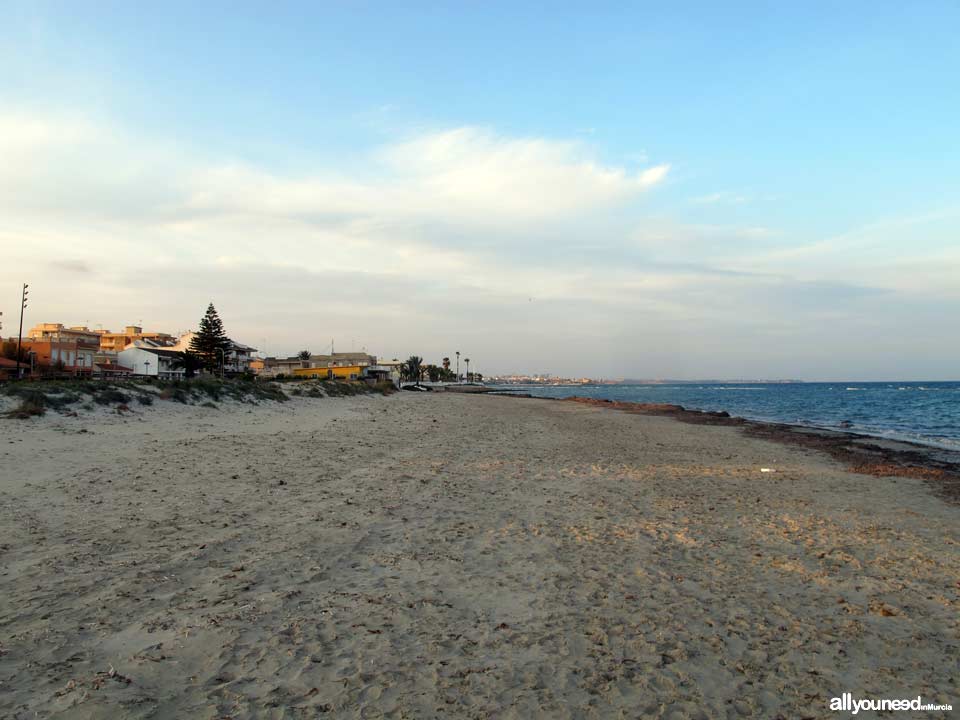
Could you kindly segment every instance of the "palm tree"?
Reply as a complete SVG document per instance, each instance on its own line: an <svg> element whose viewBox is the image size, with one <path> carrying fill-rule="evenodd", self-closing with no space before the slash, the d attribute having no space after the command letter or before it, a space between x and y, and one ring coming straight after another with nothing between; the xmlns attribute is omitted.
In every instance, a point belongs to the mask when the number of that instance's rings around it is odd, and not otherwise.
<svg viewBox="0 0 960 720"><path fill-rule="evenodd" d="M460 382L459 365L460 351L456 351L455 355L457 359L456 364L456 370L457 382Z"/></svg>
<svg viewBox="0 0 960 720"><path fill-rule="evenodd" d="M409 357L402 366L401 371L402 376L409 380L414 380L419 384L422 374L423 369L422 366L423 358L414 355Z"/></svg>
<svg viewBox="0 0 960 720"><path fill-rule="evenodd" d="M470 382L470 378L469 367L470 360L469 358L465 358L466 370L467 381Z"/></svg>

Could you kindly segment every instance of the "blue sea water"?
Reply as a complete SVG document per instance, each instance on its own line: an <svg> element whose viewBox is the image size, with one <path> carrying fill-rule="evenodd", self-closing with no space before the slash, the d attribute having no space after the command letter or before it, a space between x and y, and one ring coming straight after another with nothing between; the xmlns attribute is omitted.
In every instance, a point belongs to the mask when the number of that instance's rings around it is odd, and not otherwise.
<svg viewBox="0 0 960 720"><path fill-rule="evenodd" d="M559 398L578 396L622 401L668 403L681 405L688 409L717 411L723 410L740 417L846 431L860 434L905 440L948 449L960 450L960 382L835 382L831 383L806 383L646 384L547 386L527 385L501 388L508 391L529 393L535 396Z"/></svg>

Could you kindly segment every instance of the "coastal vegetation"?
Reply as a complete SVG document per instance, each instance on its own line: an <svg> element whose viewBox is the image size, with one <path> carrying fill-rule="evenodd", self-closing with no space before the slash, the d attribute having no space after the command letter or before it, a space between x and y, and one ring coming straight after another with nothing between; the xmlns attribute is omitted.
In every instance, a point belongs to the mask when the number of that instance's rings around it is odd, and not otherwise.
<svg viewBox="0 0 960 720"><path fill-rule="evenodd" d="M368 394L375 394L390 395L396 390L393 384L388 381L382 381L371 385L364 382L348 381L332 379L322 379L297 382L290 391L290 395L294 397L308 397L313 398L350 396Z"/></svg>
<svg viewBox="0 0 960 720"><path fill-rule="evenodd" d="M3 412L6 418L27 419L53 411L63 414L76 414L78 410L92 411L98 407L111 407L122 413L129 411L132 404L149 407L156 401L168 401L188 405L218 407L216 403L227 401L248 404L258 404L262 402L285 402L291 397L323 398L370 394L389 395L394 389L390 382L371 383L330 380L290 383L293 387L286 391L279 383L256 381L244 378L226 379L205 376L189 380L169 380L150 378L102 380L67 379L28 383L11 383L0 385L0 406L16 403L14 407Z"/></svg>
<svg viewBox="0 0 960 720"><path fill-rule="evenodd" d="M457 382L457 374L450 367L450 357L444 357L440 365L432 364L425 364L423 358L418 356L410 356L400 367L401 380L419 382L427 380L434 383L439 382ZM467 372L467 380L480 380L483 376ZM467 366L469 366L469 359L465 359Z"/></svg>

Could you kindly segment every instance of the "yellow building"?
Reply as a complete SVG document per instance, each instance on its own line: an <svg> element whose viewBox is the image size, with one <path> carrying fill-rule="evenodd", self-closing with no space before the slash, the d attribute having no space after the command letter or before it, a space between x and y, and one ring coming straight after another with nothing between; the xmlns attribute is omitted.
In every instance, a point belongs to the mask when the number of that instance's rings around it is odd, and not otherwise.
<svg viewBox="0 0 960 720"><path fill-rule="evenodd" d="M326 379L330 378L350 380L355 380L361 378L365 366L357 365L345 365L343 366L303 368L294 368L289 371L294 377L313 379Z"/></svg>
<svg viewBox="0 0 960 720"><path fill-rule="evenodd" d="M137 340L148 340L162 346L172 345L176 338L166 333L154 332L144 332L140 326L126 326L123 332L117 333L106 331L100 333L100 350L106 352L120 352L134 345Z"/></svg>

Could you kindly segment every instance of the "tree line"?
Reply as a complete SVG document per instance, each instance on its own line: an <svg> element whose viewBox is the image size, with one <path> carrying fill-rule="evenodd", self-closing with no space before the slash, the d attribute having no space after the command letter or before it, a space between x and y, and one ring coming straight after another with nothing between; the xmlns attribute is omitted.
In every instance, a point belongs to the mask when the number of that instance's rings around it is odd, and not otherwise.
<svg viewBox="0 0 960 720"><path fill-rule="evenodd" d="M401 379L410 382L421 382L427 380L431 382L457 382L456 373L450 369L450 361L449 357L444 357L441 365L429 364L424 364L423 358L415 355L409 357L400 367ZM466 377L467 381L482 381L482 375L478 373L467 373Z"/></svg>

